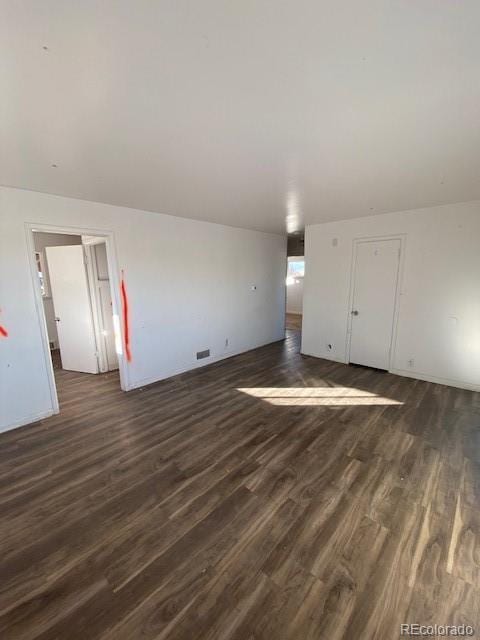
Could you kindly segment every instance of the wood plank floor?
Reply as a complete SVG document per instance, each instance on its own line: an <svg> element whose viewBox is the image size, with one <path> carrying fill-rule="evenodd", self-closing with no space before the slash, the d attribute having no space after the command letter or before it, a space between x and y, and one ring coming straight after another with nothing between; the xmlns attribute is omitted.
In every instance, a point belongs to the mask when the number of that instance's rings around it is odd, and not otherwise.
<svg viewBox="0 0 480 640"><path fill-rule="evenodd" d="M292 330L297 330L301 331L302 323L302 315L290 313L286 313L286 328Z"/></svg>
<svg viewBox="0 0 480 640"><path fill-rule="evenodd" d="M93 376L57 371L62 415L0 436L0 616L0 639L84 640L174 639L317 640L399 638L399 623L472 624L479 634L480 572L480 394L299 355L297 332L291 331L287 340L126 394L119 391L117 373Z"/></svg>

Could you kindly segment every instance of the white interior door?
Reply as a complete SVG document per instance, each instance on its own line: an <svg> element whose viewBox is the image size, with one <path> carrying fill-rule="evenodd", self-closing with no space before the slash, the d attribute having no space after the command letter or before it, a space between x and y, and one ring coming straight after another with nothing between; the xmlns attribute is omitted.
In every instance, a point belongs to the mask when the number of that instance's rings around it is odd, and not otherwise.
<svg viewBox="0 0 480 640"><path fill-rule="evenodd" d="M399 238L390 240L366 241L357 244L351 326L350 362L382 369L389 369L390 351L391 347L401 244Z"/></svg>
<svg viewBox="0 0 480 640"><path fill-rule="evenodd" d="M98 373L97 353L87 277L84 258L84 249L82 245L47 247L46 250L52 295L55 313L62 364L64 369L88 373Z"/></svg>

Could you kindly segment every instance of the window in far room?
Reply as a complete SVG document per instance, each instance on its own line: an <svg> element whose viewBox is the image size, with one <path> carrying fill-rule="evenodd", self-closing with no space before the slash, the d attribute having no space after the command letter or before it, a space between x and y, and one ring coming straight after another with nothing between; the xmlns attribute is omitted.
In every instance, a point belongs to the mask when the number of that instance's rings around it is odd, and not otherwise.
<svg viewBox="0 0 480 640"><path fill-rule="evenodd" d="M39 251L35 251L35 257L40 285L41 293L42 297L48 297L49 293L48 286L45 274L46 274L45 265L45 258L43 252Z"/></svg>
<svg viewBox="0 0 480 640"><path fill-rule="evenodd" d="M288 265L286 282L287 286L295 284L297 279L304 277L305 266L305 262L303 257L289 257L288 261Z"/></svg>

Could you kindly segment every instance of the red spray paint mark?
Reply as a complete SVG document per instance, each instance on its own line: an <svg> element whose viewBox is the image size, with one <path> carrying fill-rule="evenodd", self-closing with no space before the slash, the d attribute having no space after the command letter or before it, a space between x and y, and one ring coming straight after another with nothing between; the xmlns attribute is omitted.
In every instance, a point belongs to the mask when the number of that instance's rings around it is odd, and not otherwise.
<svg viewBox="0 0 480 640"><path fill-rule="evenodd" d="M0 336L5 337L5 338L8 337L8 332L4 327L0 325ZM0 311L1 313L1 308Z"/></svg>
<svg viewBox="0 0 480 640"><path fill-rule="evenodd" d="M131 362L132 358L131 353L130 346L129 325L128 302L125 283L124 278L124 273L122 269L121 291L123 314L124 338L125 353L128 362Z"/></svg>

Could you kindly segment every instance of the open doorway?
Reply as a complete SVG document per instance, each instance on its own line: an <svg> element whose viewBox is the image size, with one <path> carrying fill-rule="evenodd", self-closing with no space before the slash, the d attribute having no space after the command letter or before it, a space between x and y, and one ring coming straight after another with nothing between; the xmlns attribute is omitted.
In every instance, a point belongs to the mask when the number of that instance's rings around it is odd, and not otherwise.
<svg viewBox="0 0 480 640"><path fill-rule="evenodd" d="M301 331L303 306L303 284L305 264L303 256L289 256L288 260L286 286L286 326L290 329Z"/></svg>
<svg viewBox="0 0 480 640"><path fill-rule="evenodd" d="M125 388L122 382L122 344L117 302L112 284L115 280L116 269L112 262L112 247L108 247L110 238L106 236L33 228L28 229L31 241L33 274L37 296L37 308L44 339L46 357L49 361L47 367L54 411L59 412L58 390L60 397L65 396L65 386L77 384L88 379L89 388L102 378L109 375L109 382Z"/></svg>
<svg viewBox="0 0 480 640"><path fill-rule="evenodd" d="M304 239L303 235L295 235L288 238L287 253L286 297L286 329L292 331L300 333L302 326L303 302L303 285L305 269L304 250Z"/></svg>

